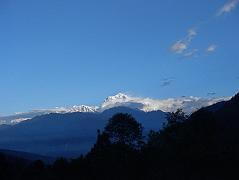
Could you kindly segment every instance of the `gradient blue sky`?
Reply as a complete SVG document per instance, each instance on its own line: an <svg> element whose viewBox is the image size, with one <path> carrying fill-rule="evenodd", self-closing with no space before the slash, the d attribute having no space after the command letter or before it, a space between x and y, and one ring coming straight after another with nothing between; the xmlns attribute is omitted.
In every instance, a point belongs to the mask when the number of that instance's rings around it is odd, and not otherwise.
<svg viewBox="0 0 239 180"><path fill-rule="evenodd" d="M230 96L238 91L239 79L239 35L239 8L237 0L228 1L224 0L134 0L44 0L37 1L28 0L0 0L0 7L0 97L0 115L32 109L79 104L99 104L106 96L121 92L126 92L139 96L158 98L176 97L194 95L192 96L209 97L208 93L216 92L215 96ZM188 48L183 51L173 51L172 46L177 42L186 43ZM195 34L190 35L187 31L191 29ZM211 49L206 51L210 45Z"/></svg>

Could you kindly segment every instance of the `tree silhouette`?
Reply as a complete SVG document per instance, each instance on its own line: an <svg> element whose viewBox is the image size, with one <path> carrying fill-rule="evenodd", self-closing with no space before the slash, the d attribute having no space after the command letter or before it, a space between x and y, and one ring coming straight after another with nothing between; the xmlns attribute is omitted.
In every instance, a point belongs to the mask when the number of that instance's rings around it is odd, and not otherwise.
<svg viewBox="0 0 239 180"><path fill-rule="evenodd" d="M96 159L97 158L96 156L100 157L99 156L99 154L104 154L104 152L108 150L111 145L111 143L109 139L109 135L107 133L103 132L102 134L98 128L97 133L97 138L96 142L89 153L87 155L88 159L90 157L92 160L92 157Z"/></svg>
<svg viewBox="0 0 239 180"><path fill-rule="evenodd" d="M168 114L167 118L167 122L166 126L171 126L176 124L185 122L185 121L188 117L183 111L182 109L178 109L174 112L172 112Z"/></svg>
<svg viewBox="0 0 239 180"><path fill-rule="evenodd" d="M133 148L137 148L141 146L143 141L143 138L142 133L143 129L142 125L135 120L131 115L127 114L120 113L115 115L109 120L109 121L105 128L105 133L108 134L110 141L114 144L122 144L127 145Z"/></svg>

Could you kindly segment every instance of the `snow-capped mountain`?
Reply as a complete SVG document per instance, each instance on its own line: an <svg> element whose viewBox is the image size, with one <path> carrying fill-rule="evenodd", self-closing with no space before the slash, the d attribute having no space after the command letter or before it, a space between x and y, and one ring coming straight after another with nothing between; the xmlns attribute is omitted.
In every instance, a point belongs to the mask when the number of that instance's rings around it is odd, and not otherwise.
<svg viewBox="0 0 239 180"><path fill-rule="evenodd" d="M208 106L209 106L218 102L223 101L230 99L229 97L217 98L203 98L191 96L189 97L172 98L164 99L158 99L146 98L136 97L128 95L121 93L118 94L114 96L110 96L106 98L100 107L100 110L103 110L119 106L124 106L138 109L147 112L160 110L166 112L170 112L175 111L180 108L184 111L189 114L203 107Z"/></svg>
<svg viewBox="0 0 239 180"><path fill-rule="evenodd" d="M90 149L96 141L98 129L103 130L106 124L111 117L117 113L130 113L137 121L143 125L144 134L147 134L149 130L157 130L161 128L165 121L166 113L161 111L147 112L125 107L117 107L109 109L102 112L92 113L57 113L44 115L35 117L27 121L10 125L0 125L0 147L3 149L7 149L26 152L54 157L67 157L71 158L78 157L83 153L89 152Z"/></svg>
<svg viewBox="0 0 239 180"><path fill-rule="evenodd" d="M122 93L119 93L113 96L109 96L105 99L101 105L97 106L90 106L82 105L70 107L58 107L50 109L45 109L29 111L30 112L17 113L13 115L8 116L0 117L0 124L13 124L18 123L22 121L28 120L36 116L38 116L53 113L58 113L65 114L63 113L84 112L91 113L102 112L108 109L121 106L140 110L146 112L148 112L160 110L166 112L171 112L176 110L179 108L183 109L187 113L189 114L202 107L209 106L218 102L228 100L228 97L218 98L203 98L190 96L190 97L171 98L167 99L157 99L149 98L137 97Z"/></svg>
<svg viewBox="0 0 239 180"><path fill-rule="evenodd" d="M144 105L140 99L140 98L130 96L122 93L115 94L117 95L107 97L103 102L100 107L100 110L103 111L107 109L109 109L115 107L121 106L128 107L135 109L143 110L143 108L142 108Z"/></svg>
<svg viewBox="0 0 239 180"><path fill-rule="evenodd" d="M60 107L60 108L58 107L54 109L49 110L53 113L64 113L79 112L96 112L98 111L98 107L96 106L88 106L84 105L76 106L75 104L75 106L68 108Z"/></svg>
<svg viewBox="0 0 239 180"><path fill-rule="evenodd" d="M79 112L83 112L92 113L97 112L99 108L96 106L91 106L81 105L79 106L75 106L67 108L65 107L58 107L50 109L46 109L34 110L27 112L20 112L13 115L0 117L0 124L15 124L24 121L28 120L34 117L48 114L53 113L58 113L63 114L68 113Z"/></svg>

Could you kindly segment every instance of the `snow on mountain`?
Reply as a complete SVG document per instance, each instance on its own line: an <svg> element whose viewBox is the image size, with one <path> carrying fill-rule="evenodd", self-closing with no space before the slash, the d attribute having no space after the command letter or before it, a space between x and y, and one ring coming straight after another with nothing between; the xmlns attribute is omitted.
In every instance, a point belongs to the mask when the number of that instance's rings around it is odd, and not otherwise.
<svg viewBox="0 0 239 180"><path fill-rule="evenodd" d="M128 95L121 93L119 93L114 96L110 96L106 98L103 102L100 107L100 111L105 111L103 110L109 109L114 107L123 106L142 110L142 107L145 105L141 102L140 98L134 97L132 97Z"/></svg>
<svg viewBox="0 0 239 180"><path fill-rule="evenodd" d="M75 106L67 108L63 107L58 107L50 109L46 109L34 110L27 112L19 112L13 115L0 117L0 124L15 124L24 121L28 120L34 117L43 115L53 113L58 113L63 114L67 113L80 112L85 112L90 113L97 112L99 107L93 106L79 105L81 106Z"/></svg>
<svg viewBox="0 0 239 180"><path fill-rule="evenodd" d="M166 112L171 112L176 110L179 108L183 109L187 113L189 114L202 107L206 107L221 101L228 100L228 97L222 98L203 98L190 96L190 97L171 98L165 99L156 99L148 98L136 97L122 93L115 94L117 95L107 97L100 106L88 106L84 105L69 107L58 107L51 109L34 110L29 112L17 113L13 115L8 116L0 117L0 124L14 124L33 118L33 117L53 113L58 113L65 114L63 113L82 112L89 112L87 113L102 112L108 109L121 106L128 107L141 110L147 112L160 110Z"/></svg>
<svg viewBox="0 0 239 180"><path fill-rule="evenodd" d="M96 112L98 111L98 107L96 106L88 106L84 105L76 106L77 105L74 106L69 108L59 107L50 110L52 114L53 113L65 113L80 112Z"/></svg>
<svg viewBox="0 0 239 180"><path fill-rule="evenodd" d="M202 98L190 96L190 97L171 98L165 99L161 99L163 100L157 99L147 98L135 97L121 93L117 94L117 95L106 98L102 104L100 109L103 110L119 106L123 106L136 108L146 112L161 110L165 112L170 112L175 111L179 108L183 109L185 112L189 114L196 110L201 108L202 107L208 106L216 103L222 101L230 99L228 98Z"/></svg>
<svg viewBox="0 0 239 180"><path fill-rule="evenodd" d="M10 120L11 125L12 124L16 124L21 122L24 121L31 119L32 118L18 118Z"/></svg>

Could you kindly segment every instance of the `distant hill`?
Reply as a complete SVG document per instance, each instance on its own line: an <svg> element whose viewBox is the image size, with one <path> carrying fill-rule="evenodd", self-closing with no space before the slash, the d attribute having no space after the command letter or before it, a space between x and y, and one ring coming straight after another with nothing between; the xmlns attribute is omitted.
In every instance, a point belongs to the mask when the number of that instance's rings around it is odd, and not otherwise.
<svg viewBox="0 0 239 180"><path fill-rule="evenodd" d="M13 160L17 160L22 162L26 164L33 162L37 160L40 160L47 164L52 164L55 160L55 158L44 156L39 155L30 153L23 152L21 151L17 151L2 149L0 149L0 154L4 155L7 158L13 161Z"/></svg>
<svg viewBox="0 0 239 180"><path fill-rule="evenodd" d="M55 113L38 116L32 119L13 125L0 128L0 149L8 149L33 153L48 156L52 156L56 157L60 156L71 157L76 157L83 153L88 152L96 140L96 135L97 129L103 129L108 119L116 113L121 112L130 114L145 126L145 134L149 129L153 129L157 130L160 129L165 121L165 117L167 113L160 111L145 112L143 111L126 107L116 107L98 113L94 112L83 112L85 113L78 112L62 114Z"/></svg>

